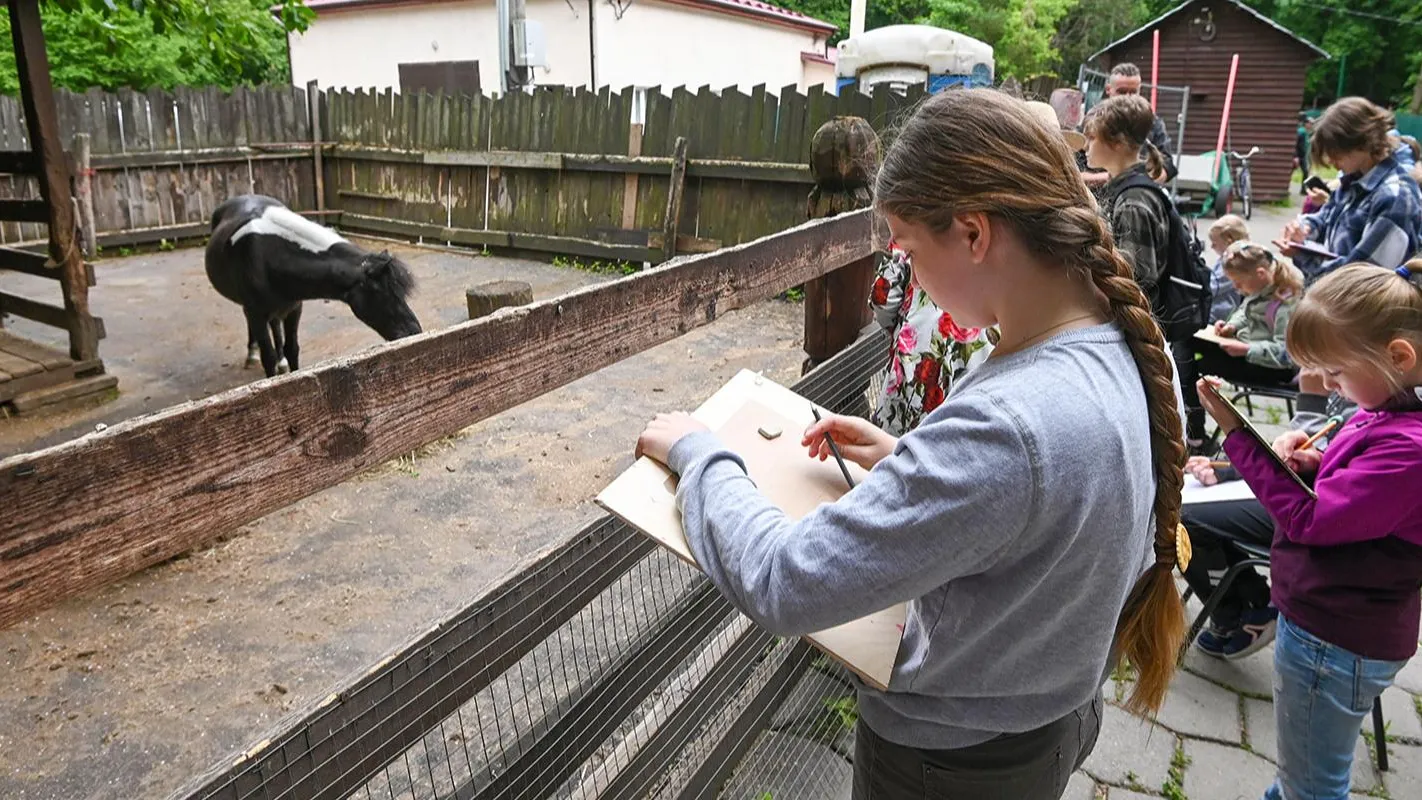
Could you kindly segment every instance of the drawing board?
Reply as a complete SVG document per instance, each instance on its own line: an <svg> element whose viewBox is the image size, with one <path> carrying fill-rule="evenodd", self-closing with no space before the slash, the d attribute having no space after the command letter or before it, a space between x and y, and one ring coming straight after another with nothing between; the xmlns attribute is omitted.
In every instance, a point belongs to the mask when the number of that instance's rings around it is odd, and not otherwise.
<svg viewBox="0 0 1422 800"><path fill-rule="evenodd" d="M823 503L835 501L849 490L833 458L822 462L810 458L800 443L804 429L813 422L812 403L786 388L755 373L742 370L692 414L711 429L746 462L747 472L764 495L792 519L799 519ZM697 562L689 547L675 502L675 476L655 461L641 457L597 496L598 504L694 566ZM903 603L861 619L807 636L811 643L850 669L869 685L887 690L908 610ZM868 473L851 462L848 467L857 484ZM770 439L760 433L762 428L777 435Z"/></svg>
<svg viewBox="0 0 1422 800"><path fill-rule="evenodd" d="M1263 449L1274 462L1282 468L1296 484L1307 492L1310 497L1316 498L1317 496L1312 487L1290 468L1287 464L1274 450L1270 442L1264 438L1262 434L1214 387L1202 381L1199 387L1201 391L1210 393L1233 416L1237 426L1255 441L1257 445Z"/></svg>
<svg viewBox="0 0 1422 800"><path fill-rule="evenodd" d="M1221 336L1214 331L1212 327L1206 327L1198 331L1194 334L1194 338L1219 345L1228 342L1237 342L1241 340L1233 337L1227 337Z"/></svg>

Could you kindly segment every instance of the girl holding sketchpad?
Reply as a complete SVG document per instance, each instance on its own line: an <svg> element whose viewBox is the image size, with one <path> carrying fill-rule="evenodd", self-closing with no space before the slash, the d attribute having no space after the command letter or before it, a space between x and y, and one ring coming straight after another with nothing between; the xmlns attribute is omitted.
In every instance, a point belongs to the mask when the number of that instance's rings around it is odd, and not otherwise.
<svg viewBox="0 0 1422 800"><path fill-rule="evenodd" d="M1002 336L992 355L958 382L945 402L899 440L856 418L830 416L805 431L810 457L827 458L826 432L848 458L872 471L853 491L792 523L760 494L735 454L687 414L661 415L648 425L637 449L680 473L677 499L691 550L708 576L743 612L774 633L796 636L846 623L906 601L909 613L888 692L860 687L854 797L1055 800L1094 746L1101 720L1101 684L1116 659L1127 656L1139 674L1129 705L1141 711L1159 708L1185 629L1180 599L1172 579L1185 454L1170 358L1129 265L1119 254L1059 132L1041 123L1022 102L992 90L962 90L935 95L920 106L889 149L877 179L876 202L930 298L965 326L998 326Z"/></svg>
<svg viewBox="0 0 1422 800"><path fill-rule="evenodd" d="M1278 775L1265 800L1329 800L1348 797L1352 764L1361 724L1378 697L1417 650L1422 588L1422 259L1394 270L1357 263L1324 276L1303 296L1286 335L1289 353L1301 366L1322 372L1326 386L1358 404L1360 410L1336 433L1325 454L1304 447L1301 434L1283 437L1270 450L1241 428L1241 420L1215 392L1200 388L1207 409L1227 434L1223 447L1277 527L1271 547L1272 602L1278 613L1274 655L1274 707L1278 733Z"/></svg>

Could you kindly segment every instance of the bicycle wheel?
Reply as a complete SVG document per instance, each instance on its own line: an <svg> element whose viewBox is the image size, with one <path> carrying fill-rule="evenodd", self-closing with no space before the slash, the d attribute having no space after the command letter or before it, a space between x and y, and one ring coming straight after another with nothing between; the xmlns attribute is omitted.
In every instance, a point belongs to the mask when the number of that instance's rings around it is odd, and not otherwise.
<svg viewBox="0 0 1422 800"><path fill-rule="evenodd" d="M1242 216L1247 220L1252 219L1252 190L1250 172L1247 170L1241 170L1238 180L1239 186L1239 197L1241 205Z"/></svg>

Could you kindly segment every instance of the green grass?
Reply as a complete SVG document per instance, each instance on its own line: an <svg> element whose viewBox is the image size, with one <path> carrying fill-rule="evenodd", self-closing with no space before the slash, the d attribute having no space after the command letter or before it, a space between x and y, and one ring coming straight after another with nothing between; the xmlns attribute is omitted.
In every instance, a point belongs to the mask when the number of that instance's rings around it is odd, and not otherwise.
<svg viewBox="0 0 1422 800"><path fill-rule="evenodd" d="M1161 794L1169 800L1189 800L1183 788L1185 770L1190 766L1191 760L1184 754L1183 741L1177 739L1176 747L1171 762L1167 778L1161 787Z"/></svg>
<svg viewBox="0 0 1422 800"><path fill-rule="evenodd" d="M779 295L779 299L794 303L803 302L804 298L804 292L803 287L792 287Z"/></svg>
<svg viewBox="0 0 1422 800"><path fill-rule="evenodd" d="M625 261L604 261L596 259L584 260L578 257L555 256L552 261L554 266L573 269L598 274L608 274L625 276L635 274L641 271L640 265Z"/></svg>

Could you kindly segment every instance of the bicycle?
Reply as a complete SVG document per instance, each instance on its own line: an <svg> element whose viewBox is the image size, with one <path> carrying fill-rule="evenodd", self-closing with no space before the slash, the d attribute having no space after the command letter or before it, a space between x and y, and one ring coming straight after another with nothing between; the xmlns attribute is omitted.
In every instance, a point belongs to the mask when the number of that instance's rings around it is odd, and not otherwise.
<svg viewBox="0 0 1422 800"><path fill-rule="evenodd" d="M1241 216L1248 221L1252 216L1252 183L1249 160L1264 151L1256 146L1250 149L1248 153L1242 154L1231 150L1228 154L1232 162L1237 162L1233 167L1231 197L1226 200L1225 207L1229 208L1236 196L1241 204Z"/></svg>

